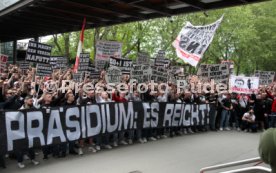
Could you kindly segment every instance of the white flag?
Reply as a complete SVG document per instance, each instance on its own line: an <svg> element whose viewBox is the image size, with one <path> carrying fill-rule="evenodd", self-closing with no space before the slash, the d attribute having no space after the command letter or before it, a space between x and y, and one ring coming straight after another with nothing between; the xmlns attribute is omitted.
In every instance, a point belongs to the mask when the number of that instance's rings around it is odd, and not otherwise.
<svg viewBox="0 0 276 173"><path fill-rule="evenodd" d="M177 56L183 60L183 61L192 65L193 66L197 66L204 53L212 41L214 36L215 32L219 26L223 18L223 15L221 18L214 23L208 25L202 26L194 26L189 22L184 26L174 42L173 41L173 45L176 49Z"/></svg>

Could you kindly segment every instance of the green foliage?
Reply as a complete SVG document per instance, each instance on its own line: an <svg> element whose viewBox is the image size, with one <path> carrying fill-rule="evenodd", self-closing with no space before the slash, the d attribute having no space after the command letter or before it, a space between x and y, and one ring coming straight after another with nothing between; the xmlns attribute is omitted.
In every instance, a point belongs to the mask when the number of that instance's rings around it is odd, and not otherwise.
<svg viewBox="0 0 276 173"><path fill-rule="evenodd" d="M252 73L256 70L269 70L276 71L276 59L274 58L276 55L276 22L275 18L276 14L276 0L268 2L231 8L208 11L208 18L202 12L183 15L174 16L170 18L160 18L146 21L129 23L125 24L93 29L89 29L85 31L84 51L91 53L91 58L94 60L96 40L115 40L123 43L123 56L131 59L135 59L138 51L148 52L153 58L160 49L166 50L166 57L178 63L185 64L181 61L177 57L174 49L171 44L187 21L195 25L203 25L213 23L224 14L224 19L216 34L212 43L206 52L200 63L219 63L221 59L229 59L234 61L236 73L238 74L242 73L247 75ZM65 55L69 57L72 63L75 59L79 38L80 32L74 32L56 35L47 42L54 46L53 51L53 55ZM197 70L190 67L190 71Z"/></svg>

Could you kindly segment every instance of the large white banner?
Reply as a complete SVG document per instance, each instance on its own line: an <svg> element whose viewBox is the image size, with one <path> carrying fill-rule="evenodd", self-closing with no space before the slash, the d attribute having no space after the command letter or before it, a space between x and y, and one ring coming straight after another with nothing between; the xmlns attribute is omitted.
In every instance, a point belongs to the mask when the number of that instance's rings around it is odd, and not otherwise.
<svg viewBox="0 0 276 173"><path fill-rule="evenodd" d="M109 63L109 59L111 56L117 58L121 58L122 56L122 43L114 41L110 41L98 40L96 44L96 49L95 64L97 69L99 70L104 69L105 65Z"/></svg>
<svg viewBox="0 0 276 173"><path fill-rule="evenodd" d="M98 40L96 44L96 59L109 60L110 56L112 56L116 58L121 58L122 54L122 43L113 41L108 41Z"/></svg>
<svg viewBox="0 0 276 173"><path fill-rule="evenodd" d="M231 91L237 93L251 94L258 91L259 83L259 78L257 77L251 77L237 76L231 75L230 78L229 82Z"/></svg>
<svg viewBox="0 0 276 173"><path fill-rule="evenodd" d="M179 34L173 43L173 47L174 46L176 50L177 56L185 62L190 64L193 66L197 66L197 65L210 44L212 42L215 32L219 26L223 18L223 15L221 18L214 23L208 25L202 26L194 26L189 22L184 26Z"/></svg>

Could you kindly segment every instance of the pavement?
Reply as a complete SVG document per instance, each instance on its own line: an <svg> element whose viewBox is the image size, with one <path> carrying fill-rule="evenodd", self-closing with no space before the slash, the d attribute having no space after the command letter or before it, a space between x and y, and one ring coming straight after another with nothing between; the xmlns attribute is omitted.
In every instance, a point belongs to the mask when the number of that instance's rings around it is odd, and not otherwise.
<svg viewBox="0 0 276 173"><path fill-rule="evenodd" d="M232 131L224 131L222 132L206 132L188 135L184 135L171 138L162 139L142 144L137 144L122 146L109 150L103 150L96 153L92 153L86 150L84 156L70 156L61 159L51 158L46 161L42 160L42 153L37 157L41 164L36 166L31 164L29 160L23 161L27 166L23 169L18 168L15 160L7 160L7 169L0 169L1 173L70 173L199 173L199 170L203 167L255 157L258 157L257 149L261 133L251 133Z"/></svg>

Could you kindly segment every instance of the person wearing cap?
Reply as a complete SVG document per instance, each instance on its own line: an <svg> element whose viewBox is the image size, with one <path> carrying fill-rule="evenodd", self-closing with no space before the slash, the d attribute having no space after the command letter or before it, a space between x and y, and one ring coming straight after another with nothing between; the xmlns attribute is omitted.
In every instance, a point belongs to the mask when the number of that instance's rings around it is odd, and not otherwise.
<svg viewBox="0 0 276 173"><path fill-rule="evenodd" d="M271 128L267 130L266 130L261 136L258 149L259 153L260 156L262 161L263 161L271 166L272 172L270 173L276 173L276 128Z"/></svg>

